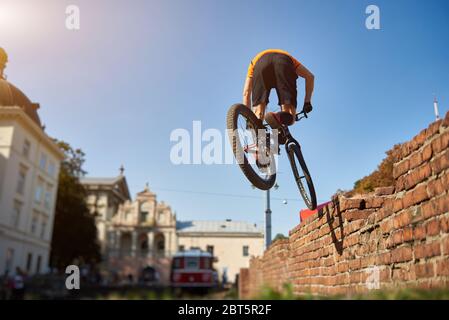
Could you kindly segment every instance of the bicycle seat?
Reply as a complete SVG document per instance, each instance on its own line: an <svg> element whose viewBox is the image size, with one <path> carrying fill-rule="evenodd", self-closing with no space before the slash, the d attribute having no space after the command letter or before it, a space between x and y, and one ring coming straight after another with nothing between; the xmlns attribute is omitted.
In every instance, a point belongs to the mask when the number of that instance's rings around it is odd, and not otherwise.
<svg viewBox="0 0 449 320"><path fill-rule="evenodd" d="M272 129L279 129L282 125L287 126L291 126L294 122L294 117L290 113L281 111L282 112L273 113L275 112L270 112L265 115L265 121L269 124Z"/></svg>

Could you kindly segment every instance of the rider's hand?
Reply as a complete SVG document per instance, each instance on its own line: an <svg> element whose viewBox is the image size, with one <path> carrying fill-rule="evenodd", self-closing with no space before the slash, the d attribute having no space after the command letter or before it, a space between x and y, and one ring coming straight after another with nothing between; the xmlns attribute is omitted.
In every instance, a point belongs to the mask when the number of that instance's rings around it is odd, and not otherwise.
<svg viewBox="0 0 449 320"><path fill-rule="evenodd" d="M303 106L303 112L306 114L311 112L313 108L310 102L305 102Z"/></svg>

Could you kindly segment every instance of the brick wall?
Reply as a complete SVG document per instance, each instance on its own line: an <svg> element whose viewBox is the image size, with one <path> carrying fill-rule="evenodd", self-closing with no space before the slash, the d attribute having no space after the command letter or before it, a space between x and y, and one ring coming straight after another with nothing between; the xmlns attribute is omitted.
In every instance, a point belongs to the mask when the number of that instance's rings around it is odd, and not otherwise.
<svg viewBox="0 0 449 320"><path fill-rule="evenodd" d="M299 225L290 231L289 239L277 241L270 246L263 256L252 258L249 268L241 270L240 286L239 291L242 298L256 297L264 285L280 290L285 282L293 286L295 294L309 292L321 294L343 294L364 292L373 288L414 287L428 288L449 286L449 111L444 119L433 123L408 142L404 143L395 155L394 174L395 186L376 189L373 193L350 198L340 195L334 196L331 203L317 214L306 219Z"/></svg>

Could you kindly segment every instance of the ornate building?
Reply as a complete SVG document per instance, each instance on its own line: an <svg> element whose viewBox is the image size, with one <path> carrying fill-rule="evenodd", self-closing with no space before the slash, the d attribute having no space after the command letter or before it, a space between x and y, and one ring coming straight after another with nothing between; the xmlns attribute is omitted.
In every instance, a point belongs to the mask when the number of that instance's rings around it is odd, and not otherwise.
<svg viewBox="0 0 449 320"><path fill-rule="evenodd" d="M135 200L131 200L122 167L119 176L115 178L85 178L81 180L88 191L88 197L87 201L92 213L97 213L97 224L99 231L99 238L103 252L105 269L122 277L132 275L135 280L144 268L150 266L156 269L159 273L163 282L168 282L169 278L171 256L178 251L193 249L199 249L211 252L216 258L215 266L220 277L225 273L229 281L233 281L240 268L248 266L250 257L254 255L261 255L263 251L263 232L259 226L251 223L227 220L203 221L178 221L170 206L162 201L158 203L156 194L152 192L147 185L142 192L137 193Z"/></svg>
<svg viewBox="0 0 449 320"><path fill-rule="evenodd" d="M163 280L168 281L170 257L177 249L176 230L176 217L169 206L163 202L158 203L156 196L147 186L143 191L138 193L135 200L131 200L122 167L120 174L117 178L84 178L80 181L86 188L88 192L87 203L92 213L96 215L99 238L106 270L117 274L123 277L131 274L134 278L138 277L141 270L148 266L155 267L161 275Z"/></svg>
<svg viewBox="0 0 449 320"><path fill-rule="evenodd" d="M17 267L31 275L47 271L52 233L60 163L64 156L52 139L45 133L37 111L39 105L30 101L26 95L13 85L4 79L3 72L6 60L4 51L0 47L0 274L7 272L13 273Z"/></svg>

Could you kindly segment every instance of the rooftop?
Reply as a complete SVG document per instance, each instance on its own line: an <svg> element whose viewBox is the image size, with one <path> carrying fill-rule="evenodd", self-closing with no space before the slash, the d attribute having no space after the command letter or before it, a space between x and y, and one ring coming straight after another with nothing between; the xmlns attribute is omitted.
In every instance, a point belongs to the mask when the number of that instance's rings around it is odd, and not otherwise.
<svg viewBox="0 0 449 320"><path fill-rule="evenodd" d="M262 227L255 224L243 221L221 220L194 220L192 221L178 221L176 227L178 233L233 233L256 234L262 234L263 232Z"/></svg>
<svg viewBox="0 0 449 320"><path fill-rule="evenodd" d="M7 81L0 78L0 108L5 107L19 106L39 127L42 127L40 119L37 110L39 108L39 104L31 102L27 96L20 90L16 87Z"/></svg>

